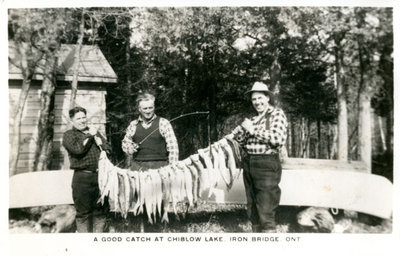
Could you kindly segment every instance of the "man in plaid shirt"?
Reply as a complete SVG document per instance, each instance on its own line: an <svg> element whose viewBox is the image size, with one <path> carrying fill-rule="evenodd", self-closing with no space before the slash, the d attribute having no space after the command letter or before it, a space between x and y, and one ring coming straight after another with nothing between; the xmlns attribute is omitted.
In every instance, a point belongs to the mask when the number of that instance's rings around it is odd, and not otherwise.
<svg viewBox="0 0 400 256"><path fill-rule="evenodd" d="M179 157L179 152L177 140L170 122L164 118L158 117L155 113L155 96L149 93L144 93L139 95L136 101L138 110L140 115L137 119L131 122L126 131L126 134L122 142L122 149L128 156L132 156L131 169L136 170L156 169L171 163L177 162Z"/></svg>
<svg viewBox="0 0 400 256"><path fill-rule="evenodd" d="M265 84L257 81L246 94L251 93L251 98L252 104L257 113L257 115L249 119L245 119L240 126L236 127L231 134L226 136L236 140L243 146L247 154L243 162L243 175L247 200L247 213L252 225L253 232L276 232L275 213L280 201L281 192L279 185L282 170L279 155L280 149L285 144L287 135L287 121L284 112L280 109L272 105L273 95Z"/></svg>
<svg viewBox="0 0 400 256"><path fill-rule="evenodd" d="M105 219L106 209L102 205L97 203L100 196L98 184L98 163L101 149L109 152L110 148L105 138L99 133L95 127L87 127L86 109L79 107L75 107L69 111L69 115L72 122L73 127L64 133L63 138L63 145L66 149L68 153L70 161L70 168L74 170L72 182L72 193L75 209L76 207L76 222L77 232L82 233L92 232L99 233L103 232L105 224Z"/></svg>

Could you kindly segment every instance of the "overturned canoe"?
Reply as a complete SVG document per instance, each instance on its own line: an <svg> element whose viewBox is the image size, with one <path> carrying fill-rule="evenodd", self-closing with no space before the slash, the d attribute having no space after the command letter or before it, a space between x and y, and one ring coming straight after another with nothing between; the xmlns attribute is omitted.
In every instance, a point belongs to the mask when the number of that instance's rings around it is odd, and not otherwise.
<svg viewBox="0 0 400 256"><path fill-rule="evenodd" d="M368 173L356 172L352 170L323 170L302 166L301 169L283 169L280 185L282 192L280 205L328 207L362 212L383 218L390 218L392 213L392 183L384 177ZM73 171L67 170L60 171L47 171L16 174L9 179L10 196L9 207L14 208L66 204L73 204L71 185ZM220 181L218 187L212 189L212 198L202 198L208 202L225 203L246 203L244 187L242 177L234 181L231 191L226 192L226 185Z"/></svg>

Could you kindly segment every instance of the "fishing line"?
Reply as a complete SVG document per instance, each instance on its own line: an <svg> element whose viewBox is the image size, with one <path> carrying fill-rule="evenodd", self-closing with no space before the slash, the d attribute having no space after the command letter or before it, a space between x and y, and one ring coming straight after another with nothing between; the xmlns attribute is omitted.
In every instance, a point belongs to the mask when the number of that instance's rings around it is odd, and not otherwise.
<svg viewBox="0 0 400 256"><path fill-rule="evenodd" d="M197 111L195 112L194 112L183 114L179 116L174 118L169 121L170 123L176 120L186 116L192 115L203 114L207 114L208 116L208 129L210 132L209 117L209 111ZM145 141L145 140L149 138L152 134L160 129L160 127L158 127L158 128L154 130L149 134L141 141L137 144L140 145ZM210 134L209 136L209 143L210 141Z"/></svg>

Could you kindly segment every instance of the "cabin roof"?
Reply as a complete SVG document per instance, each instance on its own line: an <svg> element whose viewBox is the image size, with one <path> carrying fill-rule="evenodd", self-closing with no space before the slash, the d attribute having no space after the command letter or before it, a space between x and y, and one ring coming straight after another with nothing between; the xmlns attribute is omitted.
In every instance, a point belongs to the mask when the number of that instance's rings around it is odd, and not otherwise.
<svg viewBox="0 0 400 256"><path fill-rule="evenodd" d="M78 82L90 82L113 83L117 83L117 76L100 49L97 45L82 45L79 66ZM62 44L58 54L57 77L57 81L72 81L73 75L74 56L77 49L77 45L69 44ZM20 66L20 56L17 51L13 42L9 42L9 79L23 79L22 72ZM33 78L35 80L43 80L43 67L46 60L41 59L35 70Z"/></svg>

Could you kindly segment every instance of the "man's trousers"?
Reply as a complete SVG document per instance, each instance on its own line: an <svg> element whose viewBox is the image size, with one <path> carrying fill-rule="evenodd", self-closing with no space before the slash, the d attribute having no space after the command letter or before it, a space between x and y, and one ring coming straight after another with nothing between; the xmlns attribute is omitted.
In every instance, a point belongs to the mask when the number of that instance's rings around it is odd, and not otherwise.
<svg viewBox="0 0 400 256"><path fill-rule="evenodd" d="M105 215L105 207L100 204L102 203L97 203L100 196L98 185L98 175L96 172L82 171L75 171L72 182L72 188L73 200L75 205L76 211L76 224L78 233L102 233L105 225L106 220Z"/></svg>
<svg viewBox="0 0 400 256"><path fill-rule="evenodd" d="M281 191L279 187L279 183L281 179L282 168L278 155L249 155L245 156L243 168L244 169L243 176L247 200L247 214L253 226L253 230L257 232L261 231L262 232L272 230L274 230L276 225L275 220L275 213L280 201Z"/></svg>

